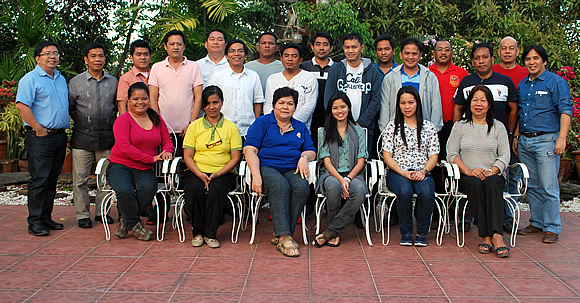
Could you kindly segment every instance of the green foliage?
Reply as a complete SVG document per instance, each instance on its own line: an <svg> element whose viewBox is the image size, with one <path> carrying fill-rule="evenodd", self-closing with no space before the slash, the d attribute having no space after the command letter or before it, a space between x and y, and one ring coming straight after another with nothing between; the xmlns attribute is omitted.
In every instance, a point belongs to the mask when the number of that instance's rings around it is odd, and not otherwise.
<svg viewBox="0 0 580 303"><path fill-rule="evenodd" d="M26 152L24 148L23 144L19 144L21 140L24 136L24 126L23 121L15 105L11 102L6 105L2 114L0 121L0 131L1 131L7 134L7 158L14 159L26 158Z"/></svg>

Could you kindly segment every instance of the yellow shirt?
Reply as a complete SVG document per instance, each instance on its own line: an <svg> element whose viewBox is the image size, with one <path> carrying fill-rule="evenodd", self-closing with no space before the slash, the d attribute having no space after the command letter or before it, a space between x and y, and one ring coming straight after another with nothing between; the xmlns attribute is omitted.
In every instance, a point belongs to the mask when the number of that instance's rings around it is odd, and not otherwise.
<svg viewBox="0 0 580 303"><path fill-rule="evenodd" d="M196 120L189 125L183 144L184 148L193 149L195 153L193 158L200 171L206 173L215 173L222 169L231 159L231 151L242 150L242 140L237 126L232 122L226 119L222 116L218 123L214 127L204 116Z"/></svg>

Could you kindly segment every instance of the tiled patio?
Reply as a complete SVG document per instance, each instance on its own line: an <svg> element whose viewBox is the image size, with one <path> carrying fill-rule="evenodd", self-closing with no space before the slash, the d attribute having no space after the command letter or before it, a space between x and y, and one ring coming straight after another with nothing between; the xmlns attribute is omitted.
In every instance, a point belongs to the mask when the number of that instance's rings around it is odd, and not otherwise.
<svg viewBox="0 0 580 303"><path fill-rule="evenodd" d="M563 231L558 245L541 244L541 235L518 237L518 248L512 249L510 258L501 259L492 254L484 255L477 253L476 228L469 232L465 248L457 248L454 235L446 235L442 246L436 246L433 231L427 248L403 247L398 245L398 227L392 233L395 242L385 247L380 244L380 234L372 232L375 247L368 247L363 232L351 225L345 229L340 248L301 246L300 258L285 258L269 243L273 224L266 220L268 212L261 210L257 244L249 246L250 231L241 231L239 244L229 242L231 222L223 225L217 234L222 244L221 249L192 248L190 234L186 243L179 243L176 230L168 230L165 241L142 242L135 238L119 239L113 236L110 242L105 241L102 225L98 223L88 230L77 228L73 206L56 206L52 218L65 224L65 230L53 231L49 237L32 237L26 230L27 206L0 206L0 301L5 302L215 302L353 302L392 302L396 301L419 302L549 302L580 302L580 218L577 213L562 213ZM527 219L530 214L524 213L523 218ZM308 223L314 222L312 215Z"/></svg>

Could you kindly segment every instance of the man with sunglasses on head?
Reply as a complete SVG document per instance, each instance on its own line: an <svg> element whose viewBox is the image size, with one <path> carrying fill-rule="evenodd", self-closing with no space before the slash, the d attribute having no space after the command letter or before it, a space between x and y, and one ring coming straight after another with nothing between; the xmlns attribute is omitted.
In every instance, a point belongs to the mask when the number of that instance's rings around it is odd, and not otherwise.
<svg viewBox="0 0 580 303"><path fill-rule="evenodd" d="M30 178L28 186L28 232L35 236L49 236L49 230L60 230L64 228L63 224L53 221L51 215L55 199L57 181L63 165L66 152L67 136L64 130L70 127L68 94L67 82L56 68L59 64L60 50L57 44L53 42L40 42L33 51L37 64L34 70L28 73L19 81L16 99L16 107L23 119L26 130L25 137L25 147L28 154Z"/></svg>

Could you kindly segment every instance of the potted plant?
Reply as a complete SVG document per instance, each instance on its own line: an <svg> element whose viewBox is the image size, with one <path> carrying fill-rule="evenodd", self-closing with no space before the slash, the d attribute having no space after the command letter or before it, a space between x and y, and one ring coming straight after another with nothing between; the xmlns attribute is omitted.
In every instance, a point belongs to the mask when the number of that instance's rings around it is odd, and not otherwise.
<svg viewBox="0 0 580 303"><path fill-rule="evenodd" d="M5 107L0 119L0 131L6 133L7 147L7 160L3 160L3 172L10 172L17 171L18 165L18 159L25 158L27 157L23 144L19 145L19 140L24 137L24 125L21 117L14 103L8 103Z"/></svg>
<svg viewBox="0 0 580 303"><path fill-rule="evenodd" d="M4 108L9 104L14 103L16 92L16 81L8 81L4 80L0 82L0 112L4 112ZM8 155L7 154L8 149L7 145L7 141L6 139L7 135L4 131L0 135L0 159L6 159Z"/></svg>
<svg viewBox="0 0 580 303"><path fill-rule="evenodd" d="M577 175L580 176L580 95L578 79L575 74L571 66L564 66L556 73L568 82L570 88L571 102L573 109L573 113L569 130L567 134L567 145L566 154L560 159L564 160L569 159L571 155L576 166Z"/></svg>

